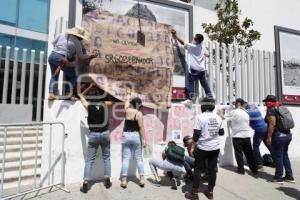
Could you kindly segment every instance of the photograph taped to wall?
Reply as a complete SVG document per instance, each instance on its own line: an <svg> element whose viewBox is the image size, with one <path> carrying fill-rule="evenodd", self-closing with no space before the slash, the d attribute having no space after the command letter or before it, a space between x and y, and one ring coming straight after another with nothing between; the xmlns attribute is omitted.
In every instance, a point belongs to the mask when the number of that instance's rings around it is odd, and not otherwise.
<svg viewBox="0 0 300 200"><path fill-rule="evenodd" d="M182 144L183 143L182 138L183 138L182 134L182 130L172 130L172 140L177 144Z"/></svg>
<svg viewBox="0 0 300 200"><path fill-rule="evenodd" d="M162 3L148 2L140 1L140 15L141 19L145 19L150 21L154 21L159 23L171 25L177 31L178 35L186 41L189 41L189 10L173 6L167 5ZM83 7L83 13L96 9L105 10L111 13L129 16L134 17L138 17L138 6L137 1L131 0L84 0ZM185 52L182 45L178 44L176 40L172 39L173 44L173 48L175 59L175 63L173 75L173 86L178 87L185 87L185 82L184 80L186 64L185 63Z"/></svg>
<svg viewBox="0 0 300 200"><path fill-rule="evenodd" d="M278 58L277 57L277 61L280 65L280 71L277 72L281 77L281 90L282 102L290 104L300 104L300 31L288 29L281 27L277 27L276 31L278 40L277 41L276 49Z"/></svg>

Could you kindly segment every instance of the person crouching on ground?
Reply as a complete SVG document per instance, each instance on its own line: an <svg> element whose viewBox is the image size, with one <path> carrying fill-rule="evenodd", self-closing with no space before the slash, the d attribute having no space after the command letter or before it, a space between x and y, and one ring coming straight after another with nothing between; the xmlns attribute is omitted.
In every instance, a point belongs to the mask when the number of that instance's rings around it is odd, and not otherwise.
<svg viewBox="0 0 300 200"><path fill-rule="evenodd" d="M110 176L111 178L111 172L110 149L110 136L109 127L108 110L107 106L111 106L113 102L107 101L102 101L102 99L97 99L97 96L89 97L90 98L87 102L85 95L94 88L92 87L96 87L93 82L91 85L80 94L79 94L82 104L87 111L88 115L87 119L89 128L88 143L87 153L86 158L84 172L84 180L81 189L82 192L86 193L89 187L89 183L92 179L91 175L97 152L99 146L101 147L103 160L104 160L104 184L107 189L111 186Z"/></svg>
<svg viewBox="0 0 300 200"><path fill-rule="evenodd" d="M248 165L253 174L257 174L257 166L255 161L254 154L251 143L251 137L253 133L253 132L250 126L250 118L248 114L248 113L243 106L245 103L244 99L238 98L235 102L235 109L228 113L227 119L229 122L231 126L232 134L231 132L235 156L238 167L237 168L237 172L240 174L245 174L243 153L245 155Z"/></svg>
<svg viewBox="0 0 300 200"><path fill-rule="evenodd" d="M206 161L208 162L208 188L205 192L206 197L209 199L213 199L213 191L216 183L217 173L217 165L220 148L220 141L219 136L224 134L224 130L222 127L222 121L221 117L213 112L215 108L215 100L210 98L204 98L201 102L201 109L202 113L196 117L193 137L193 141L196 142L196 147L194 151L195 163L194 177L193 182L193 186L191 192L186 193L185 197L194 200L199 199L198 195L198 191L200 184L200 179L201 173L205 169Z"/></svg>
<svg viewBox="0 0 300 200"><path fill-rule="evenodd" d="M144 170L142 154L142 148L146 147L145 137L145 133L143 119L143 115L140 110L142 107L142 102L140 98L136 97L130 100L129 94L125 103L125 118L123 134L122 149L122 161L121 178L121 182L120 186L123 188L127 188L127 179L128 173L131 156L132 152L137 163L137 167L140 178L139 181L139 186L143 188L145 184L144 175Z"/></svg>
<svg viewBox="0 0 300 200"><path fill-rule="evenodd" d="M171 172L173 177L171 180L172 180L173 184L173 189L177 190L178 184L179 186L181 176L185 174L184 168L183 164L185 155L184 154L185 149L177 145L174 141L170 141L167 146L165 150L162 153L162 159L151 159L149 162L150 167L151 171L154 176L154 179L152 183L156 186L160 186L161 182L161 180L158 174L157 169L160 169L167 172Z"/></svg>

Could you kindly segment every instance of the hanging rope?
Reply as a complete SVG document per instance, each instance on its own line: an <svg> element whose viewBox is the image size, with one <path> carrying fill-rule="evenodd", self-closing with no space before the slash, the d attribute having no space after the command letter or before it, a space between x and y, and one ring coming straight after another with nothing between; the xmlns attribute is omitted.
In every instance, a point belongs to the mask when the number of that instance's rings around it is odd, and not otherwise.
<svg viewBox="0 0 300 200"><path fill-rule="evenodd" d="M146 34L142 33L141 25L140 14L140 1L138 0L138 17L139 29L137 33L137 43L142 44L140 45L145 46L145 35Z"/></svg>

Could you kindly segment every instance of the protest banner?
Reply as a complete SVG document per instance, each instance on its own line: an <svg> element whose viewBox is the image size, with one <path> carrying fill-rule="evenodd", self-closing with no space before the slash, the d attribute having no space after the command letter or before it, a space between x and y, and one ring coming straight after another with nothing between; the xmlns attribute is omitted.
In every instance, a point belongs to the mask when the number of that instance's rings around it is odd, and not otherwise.
<svg viewBox="0 0 300 200"><path fill-rule="evenodd" d="M85 46L88 54L93 54L98 55L90 63L87 71L90 77L99 87L118 99L124 101L128 93L138 96L142 99L143 105L152 108L167 108L171 106L171 100L172 82L174 63L174 57L170 34L171 26L141 19L140 21L142 31L145 35L145 47L137 42L137 33L139 29L139 22L138 18L121 15L112 14L106 11L95 10L83 15L82 26L91 33L90 42Z"/></svg>

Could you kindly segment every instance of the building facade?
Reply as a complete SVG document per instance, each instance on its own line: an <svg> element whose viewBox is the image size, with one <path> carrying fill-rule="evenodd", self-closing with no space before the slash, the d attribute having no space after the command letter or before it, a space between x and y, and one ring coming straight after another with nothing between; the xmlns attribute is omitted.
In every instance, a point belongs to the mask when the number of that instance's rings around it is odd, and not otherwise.
<svg viewBox="0 0 300 200"><path fill-rule="evenodd" d="M48 39L49 16L50 0L0 0L0 43L3 47L8 46L13 47L11 48L17 47L21 49L25 48L30 50L34 48L37 52L42 51L47 51ZM18 57L21 58L21 52Z"/></svg>

